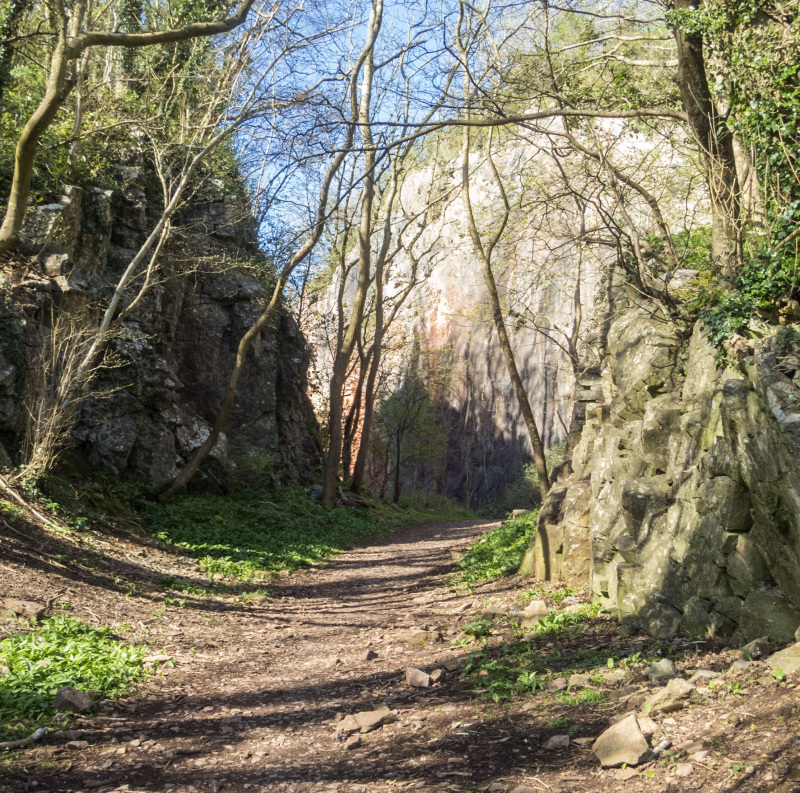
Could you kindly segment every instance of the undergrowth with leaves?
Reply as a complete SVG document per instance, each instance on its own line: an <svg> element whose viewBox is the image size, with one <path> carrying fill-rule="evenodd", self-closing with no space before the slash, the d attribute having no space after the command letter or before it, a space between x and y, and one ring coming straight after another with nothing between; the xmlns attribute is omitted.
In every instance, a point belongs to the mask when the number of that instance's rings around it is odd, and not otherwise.
<svg viewBox="0 0 800 793"><path fill-rule="evenodd" d="M530 630L527 640L511 644L507 643L496 649L488 649L485 637L487 632L474 632L475 640L483 640L484 648L472 654L464 673L472 687L481 693L483 697L498 703L520 695L527 696L545 693L549 682L558 677L567 677L574 673L595 672L590 681L596 685L603 685L603 678L599 670L639 666L649 663L648 659L638 652L626 656L616 650L570 649L561 644L549 643L543 648L538 641L539 636L563 641L576 638L591 623L598 623L601 607L597 604L586 603L571 611L552 611ZM606 693L590 687L580 691L557 692L554 697L561 705L570 706L605 702Z"/></svg>
<svg viewBox="0 0 800 793"><path fill-rule="evenodd" d="M408 510L398 510L376 502L368 508L340 506L328 511L318 502L311 500L302 488L287 488L273 493L244 492L226 496L208 495L187 495L167 504L148 502L139 508L153 534L161 541L179 546L197 559L210 575L219 574L246 582L277 575L282 571L300 569L343 551L367 538L385 533L393 527L428 521L471 517L467 511L449 502L422 499L410 500Z"/></svg>
<svg viewBox="0 0 800 793"><path fill-rule="evenodd" d="M533 511L518 518L506 521L498 528L486 533L473 545L455 566L458 572L453 577L451 583L456 586L460 585L471 587L480 582L495 579L516 572L535 532L538 512Z"/></svg>
<svg viewBox="0 0 800 793"><path fill-rule="evenodd" d="M56 615L28 632L15 634L0 641L0 666L3 672L0 676L0 738L17 737L52 722L56 714L51 703L59 687L68 686L84 691L98 692L104 698L116 697L124 693L132 682L142 677L145 648L123 644L106 628L97 628L63 615Z"/></svg>

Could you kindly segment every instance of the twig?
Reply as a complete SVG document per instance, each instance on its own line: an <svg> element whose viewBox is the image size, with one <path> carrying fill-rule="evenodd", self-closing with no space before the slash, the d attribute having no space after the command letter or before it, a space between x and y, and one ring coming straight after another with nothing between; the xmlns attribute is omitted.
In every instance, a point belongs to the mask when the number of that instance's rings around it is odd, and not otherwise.
<svg viewBox="0 0 800 793"><path fill-rule="evenodd" d="M24 747L38 740L48 732L47 728L39 728L34 733L27 737L17 740L0 743L0 751L8 749L16 749Z"/></svg>

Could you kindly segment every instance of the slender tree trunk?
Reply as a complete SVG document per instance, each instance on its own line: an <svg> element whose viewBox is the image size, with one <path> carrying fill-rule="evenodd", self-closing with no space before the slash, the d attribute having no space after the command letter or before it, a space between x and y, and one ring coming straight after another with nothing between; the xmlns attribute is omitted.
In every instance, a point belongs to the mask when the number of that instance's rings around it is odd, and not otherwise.
<svg viewBox="0 0 800 793"><path fill-rule="evenodd" d="M488 293L493 322L519 408L528 431L539 480L539 491L544 499L550 489L550 483L542 440L525 387L520 376L513 350L511 346L492 268L492 252L499 241L508 222L510 210L507 197L491 156L491 136L487 146L487 158L500 193L504 208L504 214L491 240L484 245L475 220L470 193L469 177L470 127L465 124L463 136L464 151L461 164L461 190L469 234L483 274L483 279ZM467 52L461 37L461 25L459 24L459 47L464 68L464 93L468 107L471 85L467 68ZM460 3L461 14L464 6Z"/></svg>
<svg viewBox="0 0 800 793"><path fill-rule="evenodd" d="M712 210L712 257L725 277L731 279L740 271L742 264L740 190L738 182L733 135L718 110L708 83L701 34L687 34L676 27L675 34L678 59L677 83L690 126L704 156ZM675 10L689 9L696 0L675 0Z"/></svg>
<svg viewBox="0 0 800 793"><path fill-rule="evenodd" d="M342 467L345 477L349 476L352 463L352 451L353 441L360 421L363 398L363 389L366 376L370 366L371 356L371 348L365 355L359 346L360 353L359 372L353 400L345 419L344 428L342 458Z"/></svg>
<svg viewBox="0 0 800 793"><path fill-rule="evenodd" d="M359 231L359 265L356 289L348 328L335 357L329 391L329 445L323 473L323 505L329 509L335 507L343 438L342 416L343 412L343 389L350 358L361 329L364 307L370 282L372 213L376 157L371 130L371 96L374 73L374 47L382 22L383 0L374 0L367 32L368 50L361 86L361 95L357 114L364 148L364 178L361 196L361 215Z"/></svg>
<svg viewBox="0 0 800 793"><path fill-rule="evenodd" d="M399 502L401 489L401 449L402 435L398 432L396 437L395 463L393 497L393 503L398 504Z"/></svg>
<svg viewBox="0 0 800 793"><path fill-rule="evenodd" d="M363 419L360 442L353 473L351 489L355 493L360 493L363 483L369 446L369 440L373 419L377 379L380 368L384 329L383 285L385 264L391 237L392 210L398 186L398 176L395 168L384 217L383 237L375 268L375 329L372 347L372 356L365 386Z"/></svg>

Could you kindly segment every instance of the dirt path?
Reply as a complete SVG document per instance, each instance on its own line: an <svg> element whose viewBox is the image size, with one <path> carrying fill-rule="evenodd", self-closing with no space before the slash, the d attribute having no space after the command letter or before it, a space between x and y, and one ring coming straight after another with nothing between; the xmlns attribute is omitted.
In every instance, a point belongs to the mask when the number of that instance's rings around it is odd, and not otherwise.
<svg viewBox="0 0 800 793"><path fill-rule="evenodd" d="M412 688L403 680L406 666L444 669L465 650L453 644L465 622L479 619L488 602L502 605L504 615L520 603L526 582L509 578L478 587L475 595L448 590L452 551L466 547L494 524L460 522L400 530L310 570L280 580L262 604L235 603L230 597L212 597L164 609L163 592L145 585L182 564L164 546L109 542L103 558L83 557L83 567L61 564L62 552L28 537L0 545L3 569L21 592L38 586L44 597L71 598L74 613L107 624L130 625L133 637L173 660L134 695L73 723L0 766L0 791L132 793L246 791L383 791L399 789L460 793L607 793L676 793L688 790L791 793L800 790L800 708L795 681L776 682L762 663L728 674L714 691L698 687L690 707L654 718L651 746L670 745L669 751L636 769L602 769L591 751L592 740L616 720L638 709L652 687L640 655L672 654L685 679L696 669L725 671L733 659L718 642L661 643L624 633L609 614L584 622L579 630L522 638L505 617L497 622L485 642L497 660L524 646L528 665L538 668L547 691L495 705L474 688L476 682L451 673L429 688ZM393 722L358 737L353 748L336 733L353 713L389 707ZM572 671L591 676L591 702L562 691ZM139 576L135 598L122 595L123 577ZM610 673L605 662L610 655L620 662ZM146 578L136 559L149 558Z"/></svg>
<svg viewBox="0 0 800 793"><path fill-rule="evenodd" d="M41 774L32 773L26 789L67 791L115 789L126 783L133 790L383 790L393 783L433 790L464 790L463 784L448 784L465 773L463 755L443 756L426 747L431 726L449 721L453 706L445 688L411 689L402 682L405 665L425 666L458 654L445 639L425 646L402 637L409 628L446 627L474 598L458 597L444 588L452 569L450 552L467 546L494 523L433 524L398 531L270 587L271 599L249 613L208 612L206 642L197 626L175 630L175 643L164 650L178 665L149 685L153 692L143 704L131 704L109 717L94 717L71 737L89 742L89 748L42 747L38 751ZM336 736L337 715L373 709L385 704L398 712L399 721L364 737L362 746L350 752Z"/></svg>

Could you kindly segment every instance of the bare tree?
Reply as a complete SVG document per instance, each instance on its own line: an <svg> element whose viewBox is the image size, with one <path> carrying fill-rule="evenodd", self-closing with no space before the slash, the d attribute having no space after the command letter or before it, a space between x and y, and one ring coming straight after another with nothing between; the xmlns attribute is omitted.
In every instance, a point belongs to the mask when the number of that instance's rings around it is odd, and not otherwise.
<svg viewBox="0 0 800 793"><path fill-rule="evenodd" d="M517 401L528 431L538 476L538 484L543 500L549 490L550 486L547 464L541 437L526 390L518 369L506 326L498 291L492 267L492 255L505 230L510 214L510 208L502 180L492 157L492 134L488 138L485 156L502 201L502 208L499 219L495 220L495 231L485 243L478 229L471 199L470 180L472 175L470 169L471 127L467 123L463 128L463 146L461 172L462 199L464 204L468 232L481 267L488 294L492 319ZM473 81L468 36L474 32L468 24L469 15L464 0L459 0L459 17L456 35L464 79L463 88L465 109L469 120Z"/></svg>

